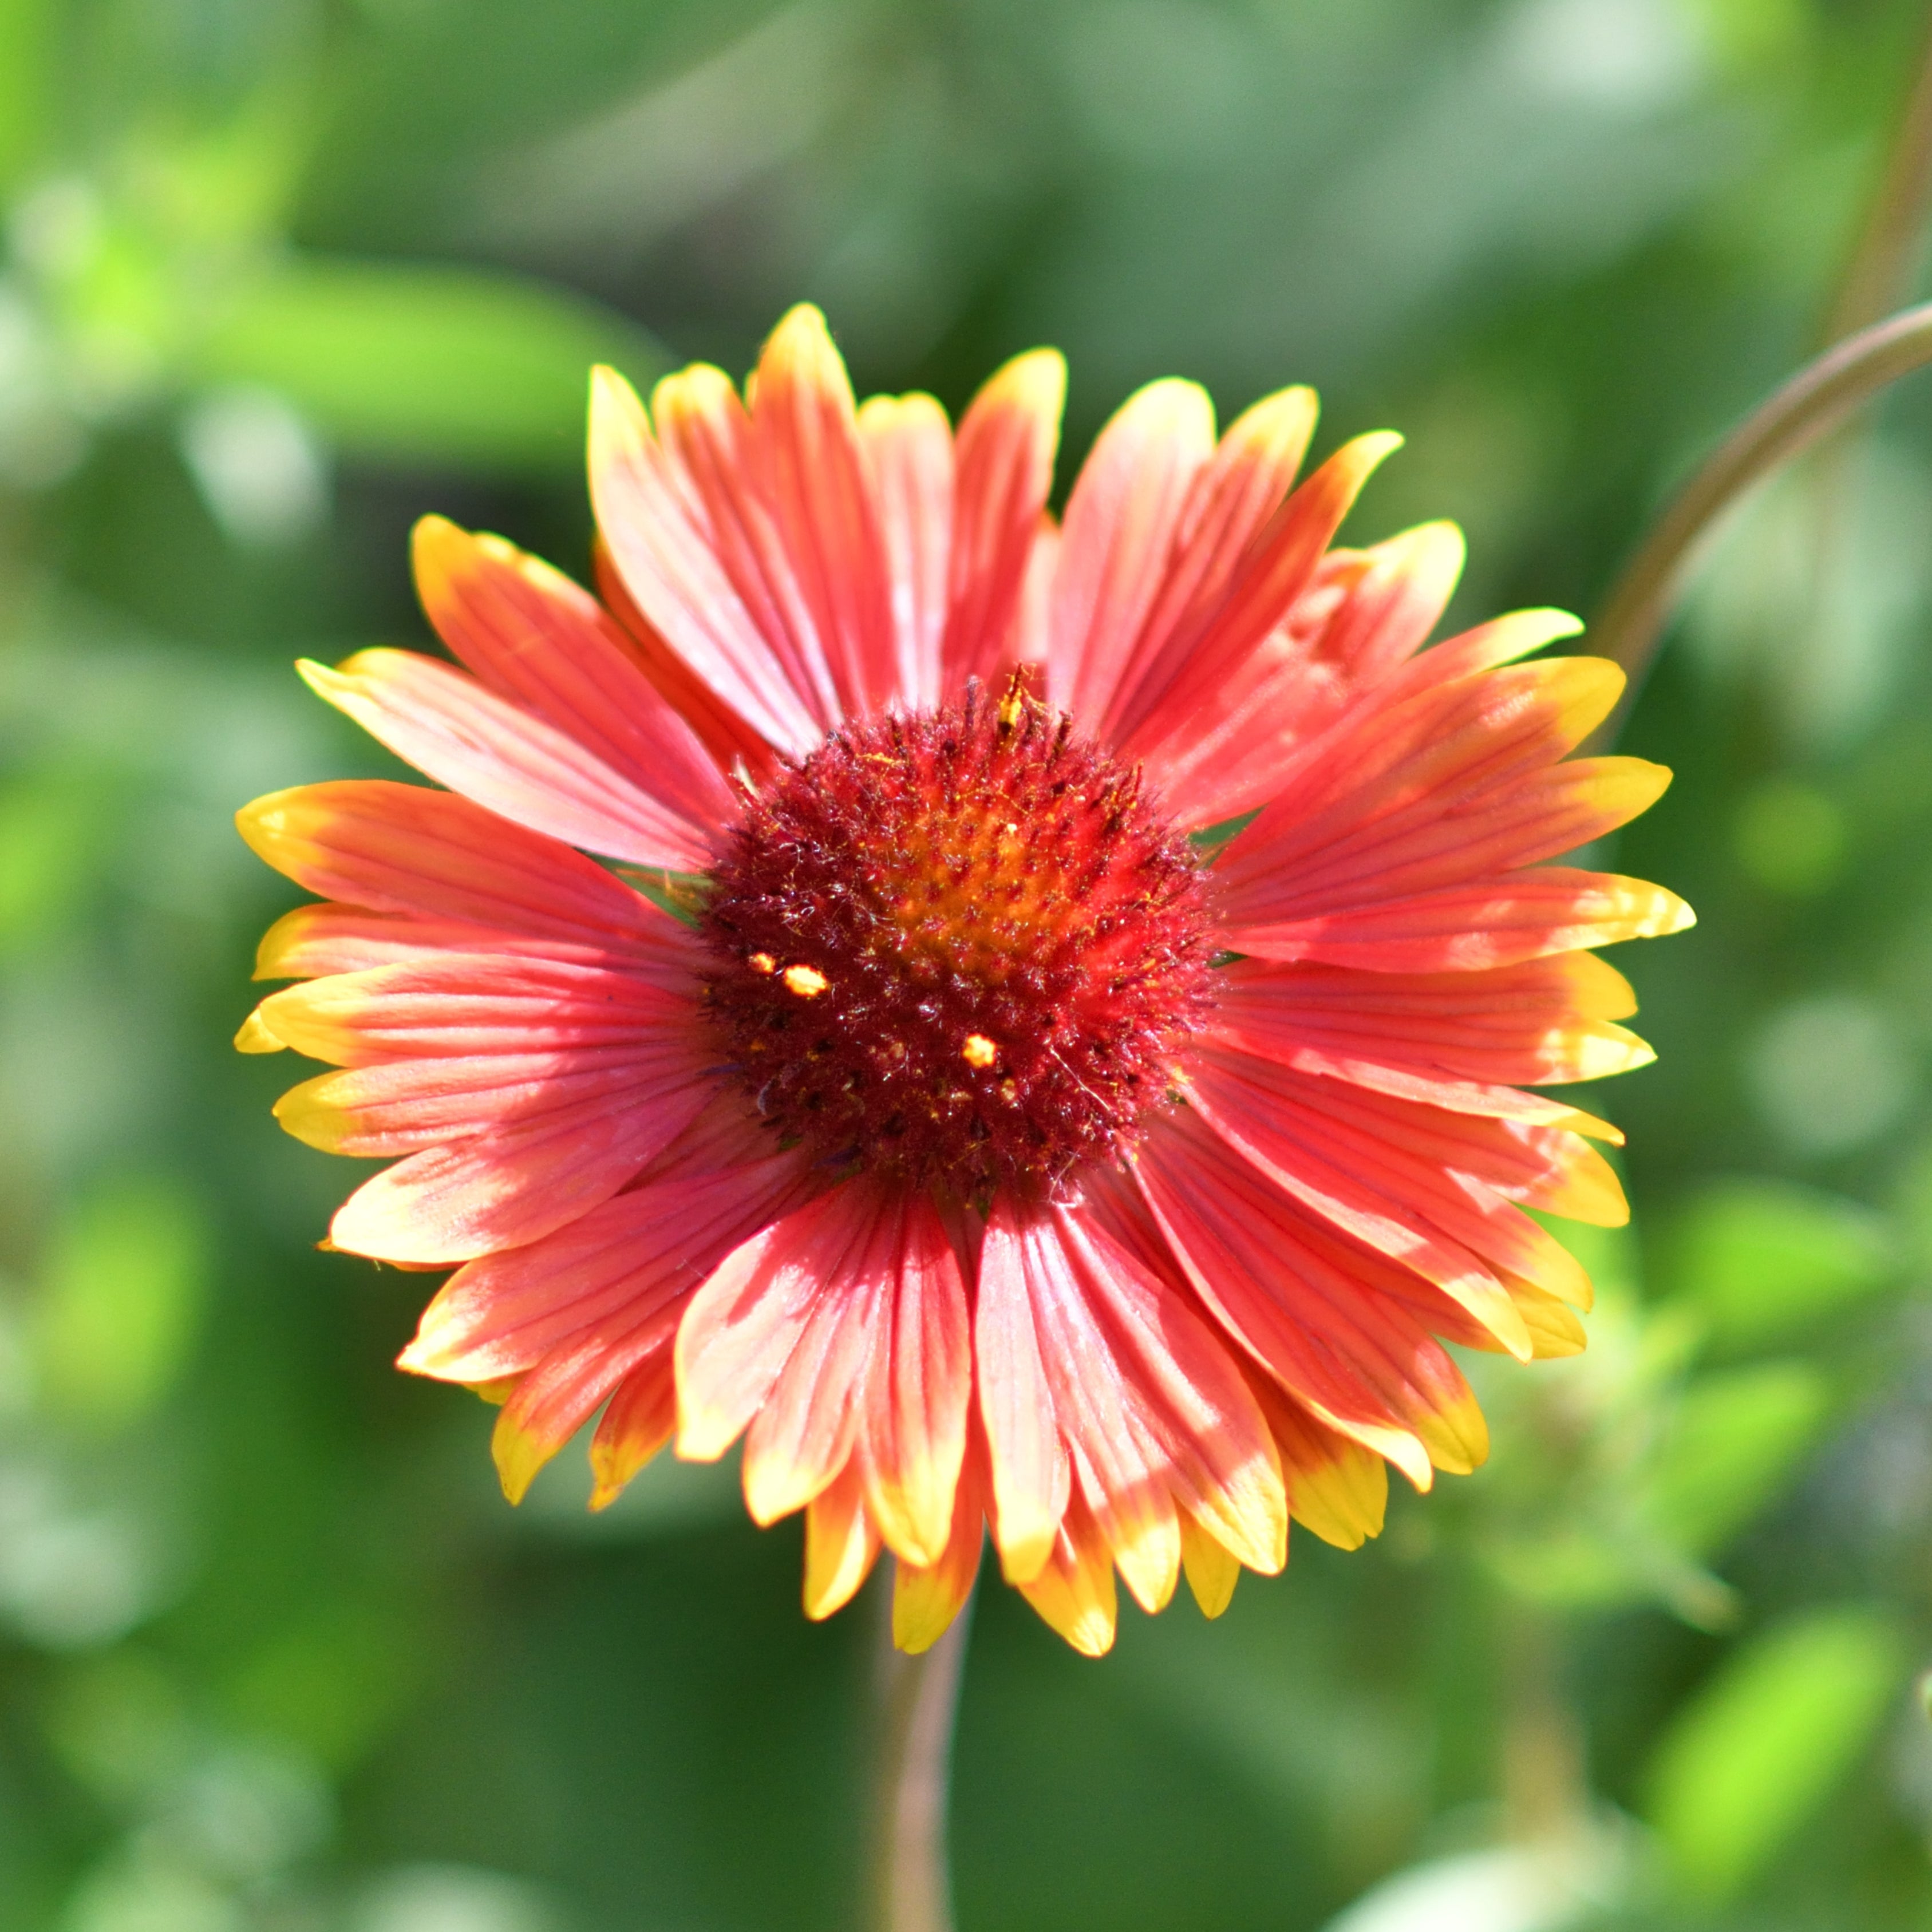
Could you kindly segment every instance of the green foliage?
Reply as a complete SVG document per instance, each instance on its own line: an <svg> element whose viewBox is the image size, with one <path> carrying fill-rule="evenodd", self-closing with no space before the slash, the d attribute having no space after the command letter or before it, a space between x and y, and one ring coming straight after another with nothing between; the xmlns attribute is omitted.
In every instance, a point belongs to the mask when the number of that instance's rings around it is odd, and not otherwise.
<svg viewBox="0 0 1932 1932"><path fill-rule="evenodd" d="M662 356L646 333L597 306L536 283L466 269L314 260L288 266L250 289L202 344L197 365L212 378L256 382L281 393L346 454L422 463L566 470L580 462L588 370L597 362L613 364L645 386L662 369Z"/></svg>
<svg viewBox="0 0 1932 1932"><path fill-rule="evenodd" d="M1883 1219L1856 1204L1786 1184L1742 1180L1721 1184L1701 1194L1682 1216L1670 1247L1667 1276L1708 1321L1714 1341L1737 1347L1792 1340L1886 1285L1896 1264Z"/></svg>
<svg viewBox="0 0 1932 1932"><path fill-rule="evenodd" d="M1662 1536L1688 1551L1702 1556L1715 1552L1785 1488L1794 1464L1815 1440L1828 1413L1829 1394L1822 1376L1803 1363L1780 1362L1700 1376L1688 1385L1666 1428L1648 1474L1642 1509Z"/></svg>
<svg viewBox="0 0 1932 1932"><path fill-rule="evenodd" d="M1746 1642L1684 1708L1661 1738L1648 1777L1646 1811L1682 1876L1700 1894L1717 1899L1732 1896L1790 1844L1792 1834L1840 1781L1881 1723L1902 1681L1906 1650L1894 1619L1884 1612L1861 1607L1822 1611L1791 1621Z"/></svg>

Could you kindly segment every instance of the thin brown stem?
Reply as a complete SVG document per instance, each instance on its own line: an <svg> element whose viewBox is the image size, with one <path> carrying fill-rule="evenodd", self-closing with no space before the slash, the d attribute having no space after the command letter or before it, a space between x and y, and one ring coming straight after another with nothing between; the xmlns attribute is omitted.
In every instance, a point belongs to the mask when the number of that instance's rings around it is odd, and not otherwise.
<svg viewBox="0 0 1932 1932"><path fill-rule="evenodd" d="M1881 318L1909 297L1923 248L1928 218L1932 216L1932 8L1928 8L1915 80L1887 150L1885 166L1825 320L1820 343L1828 346Z"/></svg>
<svg viewBox="0 0 1932 1932"><path fill-rule="evenodd" d="M1932 302L1904 310L1839 344L1808 365L1749 416L1702 464L1657 520L1616 581L1592 628L1594 649L1622 664L1635 688L1654 654L1688 567L1721 514L1780 464L1825 435L1892 382L1932 361Z"/></svg>
<svg viewBox="0 0 1932 1932"><path fill-rule="evenodd" d="M890 1590L882 1592L876 1690L880 1716L871 1823L870 1904L875 1932L953 1932L946 1832L951 1748L971 1605L970 1600L944 1636L923 1654L909 1655L893 1647Z"/></svg>

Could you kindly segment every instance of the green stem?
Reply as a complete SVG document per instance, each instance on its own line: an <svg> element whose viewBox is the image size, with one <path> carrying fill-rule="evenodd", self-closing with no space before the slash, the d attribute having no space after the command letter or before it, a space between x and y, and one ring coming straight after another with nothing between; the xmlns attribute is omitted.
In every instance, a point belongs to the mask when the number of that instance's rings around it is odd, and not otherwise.
<svg viewBox="0 0 1932 1932"><path fill-rule="evenodd" d="M875 1932L953 1932L946 1835L951 1748L971 1604L970 1600L946 1634L927 1652L909 1656L892 1646L890 1589L882 1590L875 1683L879 1718L871 1823L870 1907Z"/></svg>
<svg viewBox="0 0 1932 1932"><path fill-rule="evenodd" d="M1717 520L1749 488L1834 428L1889 383L1932 361L1932 302L1906 310L1839 343L1800 371L1738 425L1700 467L1657 520L1613 586L1592 628L1594 648L1622 665L1635 689L1657 648L1686 570Z"/></svg>

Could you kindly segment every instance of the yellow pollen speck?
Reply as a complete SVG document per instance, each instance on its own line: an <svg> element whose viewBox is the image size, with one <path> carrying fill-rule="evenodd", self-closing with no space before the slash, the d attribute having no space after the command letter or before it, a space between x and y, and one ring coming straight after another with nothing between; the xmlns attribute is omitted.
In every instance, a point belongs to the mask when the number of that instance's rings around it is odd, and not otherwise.
<svg viewBox="0 0 1932 1932"><path fill-rule="evenodd" d="M802 998L816 998L826 989L830 983L826 976L813 968L802 964L796 964L785 969L782 976L788 990Z"/></svg>
<svg viewBox="0 0 1932 1932"><path fill-rule="evenodd" d="M998 1056L998 1048L994 1041L983 1035L975 1034L968 1036L962 1048L962 1057L974 1067L983 1069L993 1064Z"/></svg>
<svg viewBox="0 0 1932 1932"><path fill-rule="evenodd" d="M772 974L777 971L777 962L775 958L768 952L760 952L751 955L748 962L754 970L762 974Z"/></svg>

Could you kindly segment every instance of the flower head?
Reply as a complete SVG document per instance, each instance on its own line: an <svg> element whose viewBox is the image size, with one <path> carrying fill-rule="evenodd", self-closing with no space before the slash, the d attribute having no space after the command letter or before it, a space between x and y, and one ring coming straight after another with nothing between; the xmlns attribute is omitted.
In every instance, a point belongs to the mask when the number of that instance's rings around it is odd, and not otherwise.
<svg viewBox="0 0 1932 1932"><path fill-rule="evenodd" d="M1586 949L1688 924L1681 901L1642 882L1546 864L1643 810L1668 775L1634 758L1566 758L1616 700L1620 674L1590 658L1522 660L1576 627L1558 613L1518 613L1424 650L1460 567L1456 533L1434 524L1359 552L1330 548L1356 491L1395 439L1358 438L1296 485L1315 406L1298 388L1256 404L1219 438L1199 388L1163 381L1133 396L1101 434L1057 525L1047 509L1064 376L1056 356L1023 356L991 380L955 430L928 397L854 398L820 316L800 308L776 332L745 394L702 365L664 380L650 404L600 372L590 434L601 598L497 539L427 519L416 539L422 601L457 663L387 650L304 670L314 687L442 787L324 783L256 800L240 824L259 853L317 896L266 935L258 974L298 982L262 1001L238 1043L330 1062L277 1108L290 1132L332 1152L393 1157L334 1217L334 1246L415 1268L454 1264L401 1364L501 1398L495 1454L512 1498L587 1420L599 1505L665 1445L705 1460L742 1440L745 1495L759 1522L806 1511L806 1609L829 1615L890 1549L900 1642L930 1644L965 1600L989 1528L1004 1574L1078 1648L1112 1641L1116 1574L1153 1610L1185 1575L1210 1615L1225 1606L1240 1568L1280 1569L1291 1520L1348 1547L1379 1528L1389 1462L1418 1486L1482 1460L1484 1423L1444 1341L1529 1358L1580 1348L1588 1280L1526 1207L1608 1223L1625 1214L1599 1122L1534 1088L1642 1064L1627 985Z"/></svg>

